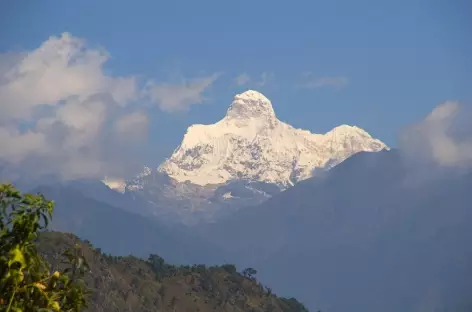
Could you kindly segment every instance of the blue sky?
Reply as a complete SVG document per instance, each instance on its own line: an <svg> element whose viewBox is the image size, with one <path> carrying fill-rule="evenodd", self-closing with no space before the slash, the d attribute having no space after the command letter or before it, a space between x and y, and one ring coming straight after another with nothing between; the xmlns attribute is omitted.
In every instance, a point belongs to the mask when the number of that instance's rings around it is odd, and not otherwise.
<svg viewBox="0 0 472 312"><path fill-rule="evenodd" d="M2 1L0 25L0 53L35 50L52 35L59 36L64 32L86 40L88 45L106 49L111 57L103 66L108 75L136 76L140 83L152 79L161 83L173 84L185 79L193 79L219 73L218 77L203 93L207 101L202 104L191 105L188 112L167 112L155 107L148 110L150 126L150 144L156 147L158 157L167 156L179 142L187 127L194 123L213 123L223 116L235 93L249 89L261 90L272 102L279 118L295 126L317 132L324 132L339 124L356 124L391 145L395 145L396 135L402 127L421 119L437 105L447 100L457 100L466 105L472 105L472 39L472 3L466 0L400 1L242 1L124 1L114 0L86 1ZM246 85L238 86L234 79L244 73L252 79ZM266 78L264 86L260 83L264 74Z"/></svg>

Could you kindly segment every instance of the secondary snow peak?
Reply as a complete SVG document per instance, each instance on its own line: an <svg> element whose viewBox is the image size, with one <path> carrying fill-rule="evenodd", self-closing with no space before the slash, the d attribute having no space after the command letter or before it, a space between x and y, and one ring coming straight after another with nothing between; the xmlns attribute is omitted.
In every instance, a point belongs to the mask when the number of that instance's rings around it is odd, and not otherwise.
<svg viewBox="0 0 472 312"><path fill-rule="evenodd" d="M275 113L272 106L270 100L261 93L253 90L249 90L235 96L232 103L227 111L226 117L228 118L247 119L254 118L275 119Z"/></svg>

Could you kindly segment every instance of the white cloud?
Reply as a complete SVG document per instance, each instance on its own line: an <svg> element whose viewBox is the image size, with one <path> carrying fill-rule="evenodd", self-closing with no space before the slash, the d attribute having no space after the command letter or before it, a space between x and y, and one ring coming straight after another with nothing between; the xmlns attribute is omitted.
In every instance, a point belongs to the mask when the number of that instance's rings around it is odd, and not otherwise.
<svg viewBox="0 0 472 312"><path fill-rule="evenodd" d="M183 80L180 84L158 83L150 82L147 87L146 93L150 98L154 102L164 111L168 112L181 111L186 111L191 105L204 103L205 99L204 94L207 89L213 84L220 75L219 73L215 73L209 76L196 78L189 80Z"/></svg>
<svg viewBox="0 0 472 312"><path fill-rule="evenodd" d="M299 86L303 88L313 89L325 87L333 87L340 88L344 87L348 85L349 81L346 77L341 76L337 77L331 77L327 76L323 77L314 77L312 73L309 72L302 74L304 82Z"/></svg>
<svg viewBox="0 0 472 312"><path fill-rule="evenodd" d="M0 109L0 119L29 119L35 108L41 105L57 106L60 101L72 96L78 96L82 99L94 94L102 92L108 93L120 104L124 104L136 95L136 86L134 78L114 78L105 75L102 70L102 66L108 59L108 55L105 51L97 49L87 49L84 40L71 36L67 32L58 37L51 37L37 49L25 54L14 63L10 63L9 70L2 72L0 91L0 98L2 102ZM0 57L12 59L11 54Z"/></svg>
<svg viewBox="0 0 472 312"><path fill-rule="evenodd" d="M15 129L10 129L6 127L0 127L0 143L2 147L0 150L0 159L6 160L15 165L17 165L24 161L26 156L35 153L40 155L47 152L46 145L46 138L44 134L39 132L28 131L21 133Z"/></svg>
<svg viewBox="0 0 472 312"><path fill-rule="evenodd" d="M125 153L118 153L123 150L119 136L108 130L113 123L121 130L133 126L133 122L143 117L138 113L123 117L114 123L114 117L138 96L135 77L116 77L104 74L103 67L109 57L105 50L87 47L85 40L64 33L59 37L51 37L34 50L18 53L0 54L0 134L0 161L24 169L30 169L39 174L59 174L63 179L102 177L107 174L125 173L127 159Z"/></svg>
<svg viewBox="0 0 472 312"><path fill-rule="evenodd" d="M250 76L246 73L243 73L239 75L235 78L235 81L236 85L241 86L246 85L251 80Z"/></svg>
<svg viewBox="0 0 472 312"><path fill-rule="evenodd" d="M456 102L449 101L438 106L422 121L409 127L401 134L399 142L402 150L411 160L418 163L433 162L438 165L445 167L462 168L468 168L472 167L472 123L469 122L472 118L471 111L462 106Z"/></svg>
<svg viewBox="0 0 472 312"><path fill-rule="evenodd" d="M258 87L262 87L267 85L274 78L275 74L272 72L270 72L265 71L260 74L258 78L254 79L251 76L245 72L235 77L234 81L237 86L242 86L250 84Z"/></svg>
<svg viewBox="0 0 472 312"><path fill-rule="evenodd" d="M147 133L148 125L149 120L147 115L142 111L138 111L133 113L123 116L115 122L115 130L120 137L126 139L139 139L145 137Z"/></svg>

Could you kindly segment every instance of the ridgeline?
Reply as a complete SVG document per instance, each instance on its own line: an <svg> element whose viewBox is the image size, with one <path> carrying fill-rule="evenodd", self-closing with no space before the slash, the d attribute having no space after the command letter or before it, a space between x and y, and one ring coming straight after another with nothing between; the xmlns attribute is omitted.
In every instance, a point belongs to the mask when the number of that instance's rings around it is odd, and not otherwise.
<svg viewBox="0 0 472 312"><path fill-rule="evenodd" d="M219 266L208 267L204 265L182 266L175 266L167 263L157 255L150 255L147 260L140 259L133 256L121 257L116 257L102 253L99 248L94 248L90 242L81 240L73 234L56 232L42 232L39 237L37 248L40 253L50 265L52 270L60 270L64 269L62 252L70 249L79 244L90 269L85 276L85 284L92 292L88 299L88 311L112 312L127 311L160 311L193 312L222 311L261 312L304 312L308 310L294 298L287 299L276 296L271 289L260 284L254 277L256 270L249 268L240 273L230 264Z"/></svg>

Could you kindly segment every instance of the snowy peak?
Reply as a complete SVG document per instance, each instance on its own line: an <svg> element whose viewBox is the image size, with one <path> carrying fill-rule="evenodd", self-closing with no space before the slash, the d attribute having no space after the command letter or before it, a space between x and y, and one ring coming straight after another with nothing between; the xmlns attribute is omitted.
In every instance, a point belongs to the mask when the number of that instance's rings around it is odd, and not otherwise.
<svg viewBox="0 0 472 312"><path fill-rule="evenodd" d="M334 128L328 132L323 135L330 138L331 136L331 140L335 142L340 140L344 140L347 138L351 137L356 137L360 139L364 139L368 140L373 138L372 137L368 132L363 129L356 126L353 126L344 124Z"/></svg>
<svg viewBox="0 0 472 312"><path fill-rule="evenodd" d="M234 118L247 120L253 118L260 118L270 120L276 118L271 102L262 94L256 91L250 90L236 95L226 114L226 118L230 119Z"/></svg>
<svg viewBox="0 0 472 312"><path fill-rule="evenodd" d="M175 151L157 170L165 173L178 182L188 181L196 185L222 184L232 180L249 180L276 184L282 187L287 187L301 180L311 177L315 168L329 169L357 152L364 151L376 152L388 148L385 144L357 126L341 125L324 134L318 134L305 130L297 129L277 119L271 103L266 97L257 91L250 90L236 95L224 118L214 124L206 125L193 125L189 127L180 146Z"/></svg>
<svg viewBox="0 0 472 312"><path fill-rule="evenodd" d="M111 189L121 193L124 193L127 185L124 179L115 179L106 177L102 180L102 184L103 183Z"/></svg>
<svg viewBox="0 0 472 312"><path fill-rule="evenodd" d="M355 133L359 134L366 135L370 136L370 134L366 131L363 129L356 126L353 126L344 124L334 128L330 131L328 133L336 132L339 134L351 134Z"/></svg>

